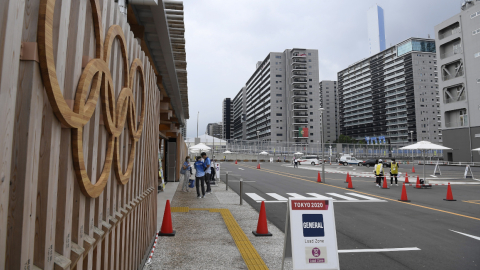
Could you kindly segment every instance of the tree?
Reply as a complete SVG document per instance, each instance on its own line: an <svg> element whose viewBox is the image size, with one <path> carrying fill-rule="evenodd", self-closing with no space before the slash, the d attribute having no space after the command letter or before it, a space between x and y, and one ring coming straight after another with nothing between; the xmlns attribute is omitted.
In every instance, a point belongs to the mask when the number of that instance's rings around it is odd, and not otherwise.
<svg viewBox="0 0 480 270"><path fill-rule="evenodd" d="M338 139L333 142L335 143L339 143L356 144L364 144L366 143L362 140L358 141L346 135L341 134Z"/></svg>

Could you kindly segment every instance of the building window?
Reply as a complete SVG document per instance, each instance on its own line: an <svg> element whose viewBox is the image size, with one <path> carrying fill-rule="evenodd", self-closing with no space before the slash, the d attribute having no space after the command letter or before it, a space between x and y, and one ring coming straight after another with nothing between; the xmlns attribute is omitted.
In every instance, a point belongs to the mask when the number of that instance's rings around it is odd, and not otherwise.
<svg viewBox="0 0 480 270"><path fill-rule="evenodd" d="M313 119L310 119L310 122L313 122Z"/></svg>
<svg viewBox="0 0 480 270"><path fill-rule="evenodd" d="M313 126L310 126L311 129L313 129Z"/></svg>
<svg viewBox="0 0 480 270"><path fill-rule="evenodd" d="M283 136L283 134L281 134L277 133L277 136Z"/></svg>
<svg viewBox="0 0 480 270"><path fill-rule="evenodd" d="M276 77L282 77L282 75L276 75Z"/></svg>
<svg viewBox="0 0 480 270"><path fill-rule="evenodd" d="M309 88L312 88L311 84L310 86L309 84Z"/></svg>
<svg viewBox="0 0 480 270"><path fill-rule="evenodd" d="M281 94L277 94L275 95L281 97L283 95Z"/></svg>
<svg viewBox="0 0 480 270"><path fill-rule="evenodd" d="M311 59L308 59L308 62L311 62Z"/></svg>
<svg viewBox="0 0 480 270"><path fill-rule="evenodd" d="M280 59L281 59L281 56L275 56L275 58Z"/></svg>
<svg viewBox="0 0 480 270"><path fill-rule="evenodd" d="M282 113L276 113L276 116L282 116Z"/></svg>
<svg viewBox="0 0 480 270"><path fill-rule="evenodd" d="M312 81L311 77L309 80L310 81Z"/></svg>
<svg viewBox="0 0 480 270"><path fill-rule="evenodd" d="M313 92L309 92L310 96L312 93Z"/></svg>
<svg viewBox="0 0 480 270"><path fill-rule="evenodd" d="M310 133L310 136L313 136L313 133Z"/></svg>
<svg viewBox="0 0 480 270"><path fill-rule="evenodd" d="M474 54L475 58L480 57L480 52L476 52L478 53L475 53L475 56Z"/></svg>
<svg viewBox="0 0 480 270"><path fill-rule="evenodd" d="M310 115L313 115L313 112L310 112Z"/></svg>
<svg viewBox="0 0 480 270"><path fill-rule="evenodd" d="M308 56L311 56L311 53L308 53Z"/></svg>

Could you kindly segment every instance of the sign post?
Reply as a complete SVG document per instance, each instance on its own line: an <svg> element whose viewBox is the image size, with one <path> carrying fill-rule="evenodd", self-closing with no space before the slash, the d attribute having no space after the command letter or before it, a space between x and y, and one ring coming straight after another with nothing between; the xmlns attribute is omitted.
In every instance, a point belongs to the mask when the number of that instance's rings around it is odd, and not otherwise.
<svg viewBox="0 0 480 270"><path fill-rule="evenodd" d="M332 198L325 198L325 200L320 200L317 198L294 198L290 197L288 202L285 235L282 269L284 269L284 262L285 258L292 257L293 265L293 270L321 269L328 270L339 270L339 262L333 204Z"/></svg>
<svg viewBox="0 0 480 270"><path fill-rule="evenodd" d="M215 177L220 181L220 163L215 163L215 167L216 173Z"/></svg>

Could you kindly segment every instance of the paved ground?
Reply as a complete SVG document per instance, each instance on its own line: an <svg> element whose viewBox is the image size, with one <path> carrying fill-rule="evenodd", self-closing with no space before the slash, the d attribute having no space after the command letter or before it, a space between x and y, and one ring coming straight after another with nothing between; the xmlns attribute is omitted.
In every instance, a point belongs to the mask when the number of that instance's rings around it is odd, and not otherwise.
<svg viewBox="0 0 480 270"><path fill-rule="evenodd" d="M286 203L282 202L283 198L299 196L312 197L327 196L335 199L335 211L338 245L339 250L348 249L376 249L418 247L420 251L407 251L352 253L343 253L339 254L341 269L480 269L480 186L478 181L462 179L464 168L454 167L442 167L442 175L433 181L440 183L452 182L453 196L458 201L452 202L444 201L448 186L435 186L430 189L418 189L408 186L407 192L410 203L398 201L401 194L401 185L385 189L376 188L372 178L368 178L373 168L354 167L333 165L327 165L326 183L316 183L318 166L304 165L299 169L295 169L288 165L264 163L259 171L254 163L222 163L222 176L226 171L230 171L229 180L242 178L255 183L244 183L245 200L258 211L261 199L267 201L267 218L283 232L285 224ZM403 173L408 172L411 182L421 171L421 167L415 166L416 174L411 173L411 165L402 165L399 170ZM347 171L354 174L353 180L354 190L347 190L344 182ZM238 182L230 182L229 186L238 193ZM432 174L434 166L427 166L427 173ZM473 168L473 173L479 175L478 168ZM464 233L478 238L477 239L457 233Z"/></svg>

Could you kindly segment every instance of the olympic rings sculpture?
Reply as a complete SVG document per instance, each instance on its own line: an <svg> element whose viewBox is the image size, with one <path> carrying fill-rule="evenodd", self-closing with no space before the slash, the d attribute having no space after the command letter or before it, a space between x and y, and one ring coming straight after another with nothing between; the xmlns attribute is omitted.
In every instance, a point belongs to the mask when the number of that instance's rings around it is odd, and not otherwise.
<svg viewBox="0 0 480 270"><path fill-rule="evenodd" d="M103 35L100 5L97 0L90 0L95 34L95 58L89 61L82 73L76 90L73 111L67 104L57 79L55 61L53 50L53 24L55 0L41 0L39 12L38 33L38 45L41 74L46 92L54 113L60 122L65 126L72 129L72 147L74 168L77 180L83 194L88 197L95 198L101 194L106 186L113 162L116 178L119 184L124 185L128 182L132 172L137 142L141 135L143 127L145 114L145 101L146 93L142 63L138 58L134 59L130 67L128 67L127 47L122 28L118 25L112 25L108 30L103 43ZM84 160L83 147L83 128L88 122L94 113L100 94L102 103L102 112L106 130L109 134L104 167L99 178L93 185L87 172ZM119 40L123 63L123 86L116 103L112 78L108 65L114 39ZM121 167L119 137L124 129L125 119L129 130L131 145L127 168L124 173ZM137 115L132 88L138 71L140 75L140 85L143 96L141 104L140 123L136 123Z"/></svg>

